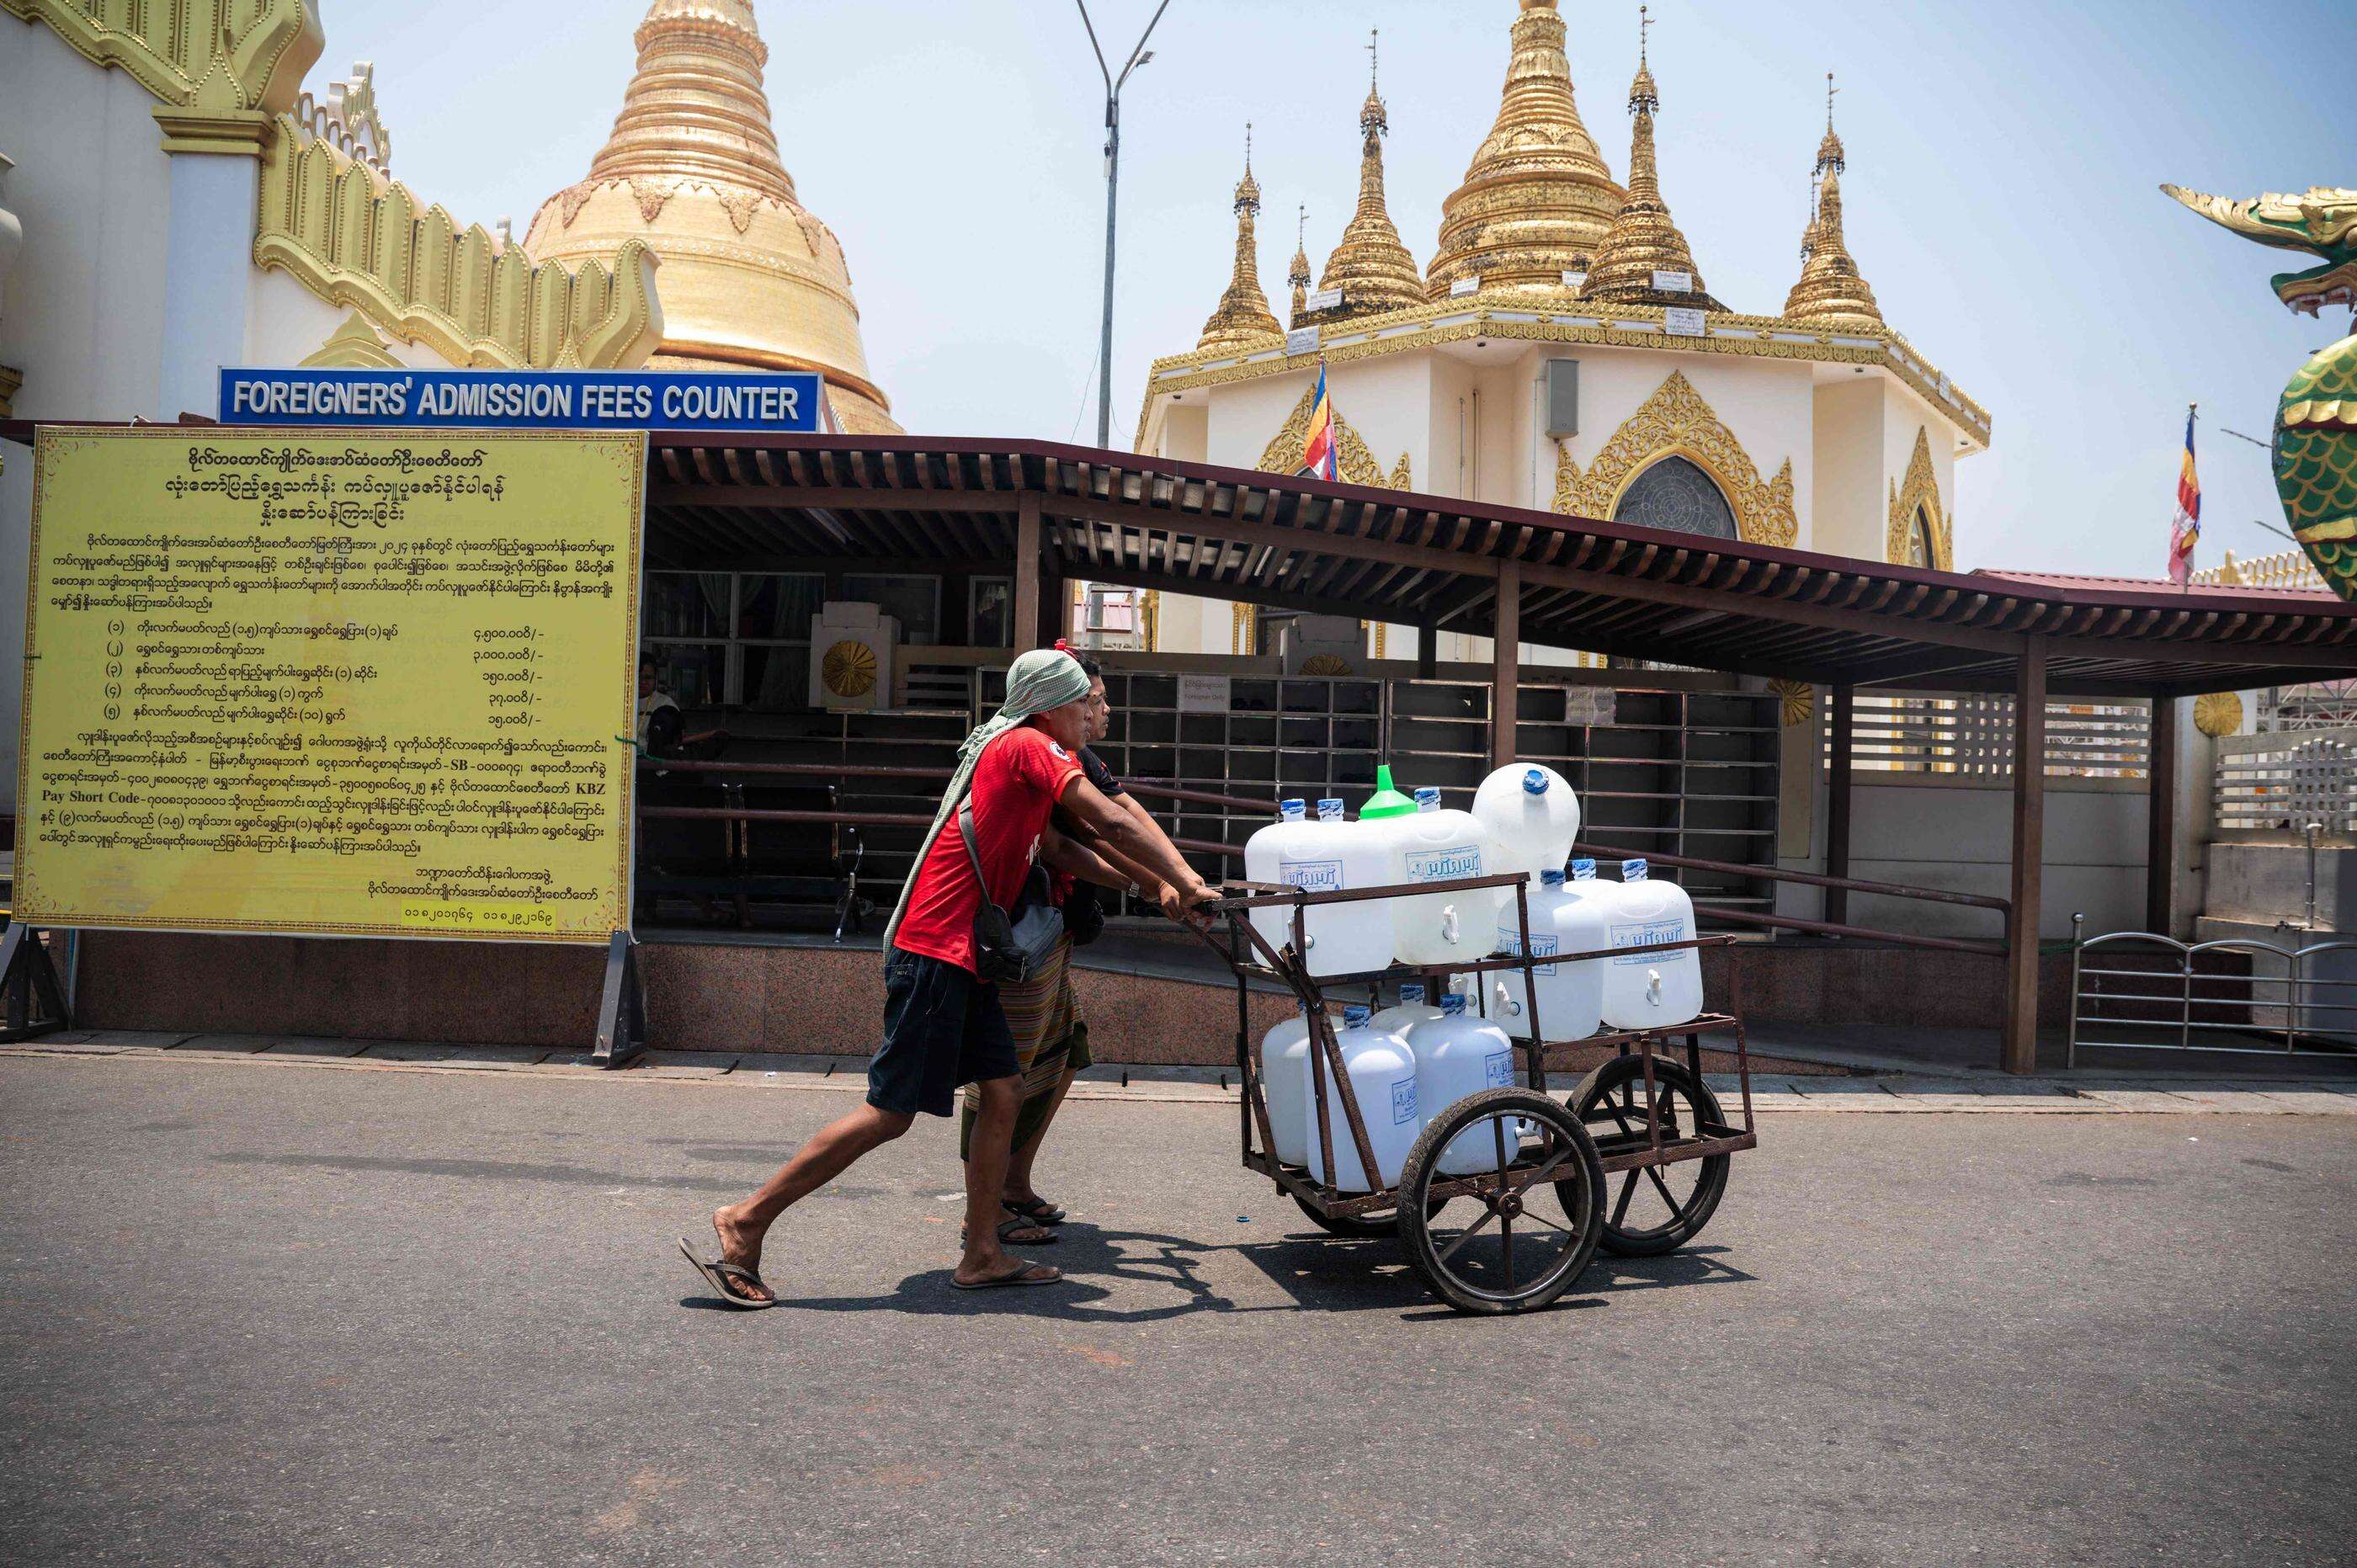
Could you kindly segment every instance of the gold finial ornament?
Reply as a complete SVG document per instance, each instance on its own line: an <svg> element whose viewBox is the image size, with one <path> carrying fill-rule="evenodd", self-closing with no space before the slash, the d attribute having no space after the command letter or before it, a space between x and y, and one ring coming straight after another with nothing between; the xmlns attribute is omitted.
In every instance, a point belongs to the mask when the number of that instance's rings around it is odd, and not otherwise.
<svg viewBox="0 0 2357 1568"><path fill-rule="evenodd" d="M813 370L823 374L835 423L851 433L897 433L885 395L868 377L858 313L841 243L824 223L801 205L779 149L762 76L770 53L758 30L751 0L653 0L634 35L639 61L609 136L584 179L544 202L522 243L532 259L567 261L611 253L626 239L642 240L659 257L663 334L650 366L733 371Z"/></svg>
<svg viewBox="0 0 2357 1568"><path fill-rule="evenodd" d="M1437 249L1428 273L1428 297L1443 299L1459 278L1479 277L1484 288L1512 287L1563 291L1565 271L1585 271L1628 194L1613 178L1578 114L1566 48L1566 27L1554 0L1523 0L1512 30L1512 50L1497 121L1473 156L1463 183L1444 203Z"/></svg>
<svg viewBox="0 0 2357 1568"><path fill-rule="evenodd" d="M1233 209L1238 222L1232 279L1217 308L1206 323L1198 344L1199 349L1243 348L1281 335L1282 330L1267 302L1257 275L1256 216L1261 208L1261 189L1251 169L1251 128L1248 124L1245 171L1234 192Z"/></svg>
<svg viewBox="0 0 2357 1568"><path fill-rule="evenodd" d="M1721 310L1727 307L1708 295L1686 242L1671 215L1660 189L1656 163L1653 116L1659 105L1659 91L1649 68L1642 34L1652 23L1641 5L1641 65L1631 86L1629 106L1634 119L1628 193L1588 270L1579 295L1583 300ZM1684 292L1656 288L1656 274L1682 273L1689 275L1692 288Z"/></svg>
<svg viewBox="0 0 2357 1568"><path fill-rule="evenodd" d="M1305 314L1307 293L1314 279L1309 262L1306 252L1306 203L1298 208L1297 252L1288 269L1287 280L1291 288L1290 320L1297 325Z"/></svg>
<svg viewBox="0 0 2357 1568"><path fill-rule="evenodd" d="M1785 302L1783 315L1787 319L1883 322L1874 295L1845 245L1839 179L1846 164L1843 146L1832 124L1833 75L1827 74L1827 127L1814 164L1818 184L1815 216L1803 232L1803 270Z"/></svg>
<svg viewBox="0 0 2357 1568"><path fill-rule="evenodd" d="M1320 291L1340 289L1343 302L1338 306L1316 315L1323 322L1422 305L1426 297L1422 274L1387 212L1381 140L1388 134L1387 108L1372 82L1361 112L1362 154L1358 204L1318 282ZM1371 71L1374 46L1371 34Z"/></svg>

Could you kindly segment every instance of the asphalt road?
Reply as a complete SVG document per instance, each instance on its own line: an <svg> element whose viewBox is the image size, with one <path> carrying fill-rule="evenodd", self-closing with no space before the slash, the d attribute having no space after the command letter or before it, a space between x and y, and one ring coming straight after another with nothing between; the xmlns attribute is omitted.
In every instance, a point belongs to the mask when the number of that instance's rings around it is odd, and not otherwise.
<svg viewBox="0 0 2357 1568"><path fill-rule="evenodd" d="M850 1100L839 1091L745 1084L118 1059L0 1061L0 1548L6 1561L452 1563L669 1562L2291 1563L2345 1561L2357 1547L2357 1496L2345 1464L2357 1434L2357 1121L2300 1116L1773 1115L1710 1230L1684 1255L1631 1265L1604 1257L1557 1309L1521 1319L1467 1320L1434 1307L1388 1242L1330 1242L1235 1165L1233 1122L1215 1106L1076 1104L1041 1181L1086 1217L1052 1252L1076 1277L1055 1289L970 1295L946 1289L957 1223L952 1133L927 1122L788 1219L768 1271L791 1305L745 1315L708 1305L673 1244Z"/></svg>

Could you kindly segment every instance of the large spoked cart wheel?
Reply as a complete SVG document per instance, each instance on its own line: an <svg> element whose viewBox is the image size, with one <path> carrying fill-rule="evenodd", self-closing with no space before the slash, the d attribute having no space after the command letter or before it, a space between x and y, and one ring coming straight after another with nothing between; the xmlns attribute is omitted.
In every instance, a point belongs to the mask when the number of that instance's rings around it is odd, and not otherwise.
<svg viewBox="0 0 2357 1568"><path fill-rule="evenodd" d="M1719 1102L1705 1082L1687 1067L1665 1056L1639 1052L1610 1058L1587 1074L1569 1100L1572 1112L1592 1135L1601 1155L1618 1165L1621 1156L1642 1160L1650 1148L1727 1130ZM1697 1158L1629 1165L1607 1177L1612 1188L1604 1209L1600 1244L1607 1252L1624 1257L1666 1254L1689 1242L1710 1219L1727 1188L1731 1155L1720 1152Z"/></svg>
<svg viewBox="0 0 2357 1568"><path fill-rule="evenodd" d="M1427 1124L1408 1156L1399 1189L1398 1230L1415 1270L1436 1296L1452 1308L1470 1314L1506 1315L1543 1308L1562 1294L1587 1267L1601 1238L1604 1175L1595 1143L1585 1126L1567 1108L1532 1090L1502 1088L1468 1096ZM1437 1207L1458 1198L1443 1219Z"/></svg>

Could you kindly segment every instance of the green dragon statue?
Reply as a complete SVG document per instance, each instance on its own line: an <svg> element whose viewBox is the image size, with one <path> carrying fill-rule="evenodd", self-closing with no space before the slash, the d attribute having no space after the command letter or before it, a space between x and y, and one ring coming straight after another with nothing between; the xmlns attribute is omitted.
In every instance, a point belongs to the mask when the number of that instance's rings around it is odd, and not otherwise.
<svg viewBox="0 0 2357 1568"><path fill-rule="evenodd" d="M2357 332L2318 351L2293 374L2282 395L2274 429L2273 465L2276 486L2292 532L2330 586L2343 598L2357 602ZM2187 207L2248 240L2321 256L2324 264L2271 279L2278 298L2294 311L2315 315L2325 306L2357 306L2357 189L2314 188L2299 197L2272 194L2236 202L2165 184L2159 188Z"/></svg>

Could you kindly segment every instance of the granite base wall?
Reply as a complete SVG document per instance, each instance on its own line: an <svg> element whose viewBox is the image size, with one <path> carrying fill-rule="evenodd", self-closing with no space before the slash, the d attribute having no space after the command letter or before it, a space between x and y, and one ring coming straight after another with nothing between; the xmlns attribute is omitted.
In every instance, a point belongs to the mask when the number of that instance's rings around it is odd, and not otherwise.
<svg viewBox="0 0 2357 1568"><path fill-rule="evenodd" d="M477 944L86 932L77 978L77 1024L88 1027L522 1045L586 1050L593 1034L603 950ZM667 1048L864 1056L875 1047L884 999L880 961L873 950L647 943L640 949L652 1043ZM1735 1004L1759 1024L1997 1029L2002 1009L2002 961L1991 957L1849 944L1743 944L1705 951L1706 992L1715 1005ZM1099 1060L1143 1065L1224 1065L1232 1060L1236 1003L1232 986L1076 968L1075 989ZM2041 965L2041 1019L2058 1028L2067 1016L2068 955L2050 955ZM1255 1037L1290 1010L1282 996L1254 993L1250 1026Z"/></svg>

